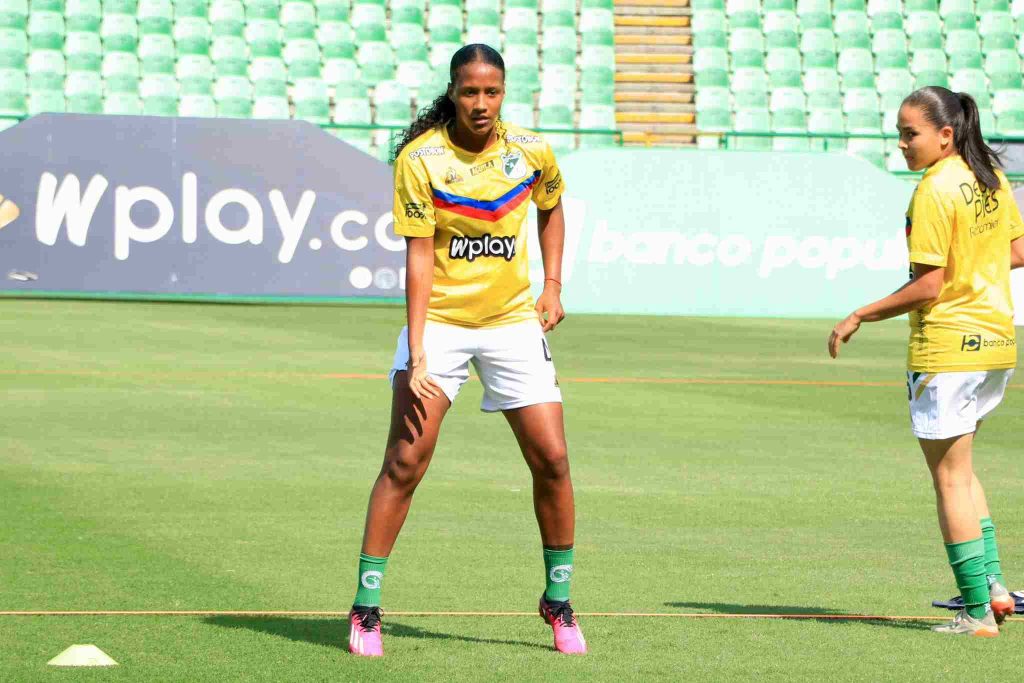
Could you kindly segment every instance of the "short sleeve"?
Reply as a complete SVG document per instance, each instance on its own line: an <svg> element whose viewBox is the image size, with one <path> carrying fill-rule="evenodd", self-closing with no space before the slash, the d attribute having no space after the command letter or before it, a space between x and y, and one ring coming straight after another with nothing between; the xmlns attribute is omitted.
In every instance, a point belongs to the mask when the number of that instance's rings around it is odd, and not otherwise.
<svg viewBox="0 0 1024 683"><path fill-rule="evenodd" d="M394 180L394 201L393 208L395 233L400 236L415 237L429 237L435 233L435 220L430 182L423 165L417 160L409 160L408 156L403 154L395 161Z"/></svg>
<svg viewBox="0 0 1024 683"><path fill-rule="evenodd" d="M953 217L955 213L955 207L944 199L932 186L918 186L912 201L910 214L911 220L909 242L909 262L942 267L946 267L952 237Z"/></svg>
<svg viewBox="0 0 1024 683"><path fill-rule="evenodd" d="M532 197L535 204L542 210L550 210L558 203L564 188L561 174L554 155L549 145L545 143L542 158L541 178L534 189Z"/></svg>
<svg viewBox="0 0 1024 683"><path fill-rule="evenodd" d="M1004 190L1008 203L1006 210L1010 239L1012 241L1024 236L1024 222L1022 219L1020 211L1011 187L1004 175L1000 174L1001 190Z"/></svg>

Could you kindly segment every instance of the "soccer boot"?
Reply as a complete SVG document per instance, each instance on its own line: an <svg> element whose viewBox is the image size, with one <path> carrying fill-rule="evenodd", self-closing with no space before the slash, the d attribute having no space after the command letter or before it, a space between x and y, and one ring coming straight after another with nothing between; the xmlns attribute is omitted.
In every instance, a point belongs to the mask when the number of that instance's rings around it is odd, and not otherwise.
<svg viewBox="0 0 1024 683"><path fill-rule="evenodd" d="M354 606L349 614L350 633L349 642L349 652L359 656L376 657L383 656L383 651L381 633L381 609L377 607Z"/></svg>
<svg viewBox="0 0 1024 683"><path fill-rule="evenodd" d="M539 614L553 629L555 650L565 654L587 654L587 645L569 601L548 601L542 593L539 604Z"/></svg>
<svg viewBox="0 0 1024 683"><path fill-rule="evenodd" d="M951 622L942 625L934 626L930 629L937 633L953 635L965 635L977 637L996 637L1000 634L992 611L988 610L983 618L979 619L972 618L965 609L957 613Z"/></svg>
<svg viewBox="0 0 1024 683"><path fill-rule="evenodd" d="M997 581L990 582L990 594L992 611L996 623L1000 625L1004 622L1007 617L1014 614L1016 606L1014 598L1010 593L1007 588Z"/></svg>

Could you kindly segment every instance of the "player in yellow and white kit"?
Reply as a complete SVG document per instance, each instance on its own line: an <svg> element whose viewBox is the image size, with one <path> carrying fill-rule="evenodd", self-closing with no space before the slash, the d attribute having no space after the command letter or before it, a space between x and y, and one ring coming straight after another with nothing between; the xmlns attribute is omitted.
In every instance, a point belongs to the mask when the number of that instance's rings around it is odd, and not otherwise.
<svg viewBox="0 0 1024 683"><path fill-rule="evenodd" d="M1014 609L1014 600L1006 589L986 496L972 468L972 445L980 424L1000 403L1016 365L1016 345L1009 270L1024 266L1024 225L1005 175L997 167L1000 158L983 142L976 103L969 95L927 86L907 96L898 113L899 145L911 170L925 170L906 214L906 230L912 273L910 281L891 295L857 310L835 327L828 341L833 358L862 324L909 313L911 326L907 381L912 429L922 448L934 482L940 526L950 563L966 607L949 623L932 629L940 633L997 637L999 625Z"/></svg>
<svg viewBox="0 0 1024 683"><path fill-rule="evenodd" d="M418 116L395 152L395 232L407 238L407 326L400 334L390 376L394 393L390 431L383 466L371 493L359 566L357 591L350 617L350 652L375 657L383 653L380 636L380 587L388 557L407 514L414 490L427 470L443 418L474 365L484 387L483 411L503 413L514 433L533 476L534 506L542 538L546 583L539 613L553 629L556 650L572 654L585 654L586 645L569 601L569 582L573 571L574 503L564 430L560 388L544 333L554 329L564 316L560 298L564 221L561 204L562 178L550 147L538 134L500 121L499 113L505 90L505 70L500 54L479 43L460 48L451 59L449 90ZM536 206L546 285L536 304L531 297L528 275L526 219L531 200ZM460 592L457 578L452 585L454 595Z"/></svg>

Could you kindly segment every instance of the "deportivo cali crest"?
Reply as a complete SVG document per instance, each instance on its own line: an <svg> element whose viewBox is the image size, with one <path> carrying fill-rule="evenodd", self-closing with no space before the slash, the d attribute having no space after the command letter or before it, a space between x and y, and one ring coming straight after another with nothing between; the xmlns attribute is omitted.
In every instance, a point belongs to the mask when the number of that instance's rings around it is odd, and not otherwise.
<svg viewBox="0 0 1024 683"><path fill-rule="evenodd" d="M507 178L515 180L524 177L527 173L527 167L521 151L508 151L500 155L502 166L502 171Z"/></svg>

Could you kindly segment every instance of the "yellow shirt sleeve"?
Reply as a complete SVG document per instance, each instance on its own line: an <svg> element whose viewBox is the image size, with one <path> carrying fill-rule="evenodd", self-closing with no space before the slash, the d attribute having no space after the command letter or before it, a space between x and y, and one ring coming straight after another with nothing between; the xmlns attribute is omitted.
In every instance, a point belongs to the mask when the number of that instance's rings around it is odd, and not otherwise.
<svg viewBox="0 0 1024 683"><path fill-rule="evenodd" d="M1005 176L1001 176L1001 189L1005 190L1005 196L1009 203L1007 210L1007 217L1009 225L1010 242L1024 236L1024 222L1022 220L1020 211L1011 187Z"/></svg>
<svg viewBox="0 0 1024 683"><path fill-rule="evenodd" d="M545 144L542 156L542 171L540 179L533 191L532 198L537 207L542 210L548 210L553 208L560 198L564 188L561 173L550 145Z"/></svg>
<svg viewBox="0 0 1024 683"><path fill-rule="evenodd" d="M417 237L429 237L434 235L436 226L430 182L422 163L417 160L409 160L407 155L403 154L395 161L394 178L394 193L393 208L395 233L400 236Z"/></svg>
<svg viewBox="0 0 1024 683"><path fill-rule="evenodd" d="M948 260L948 254L952 237L953 218L955 211L952 201L943 197L930 184L926 186L919 186L914 195L911 207L911 231L909 239L909 262L942 267L946 267Z"/></svg>

